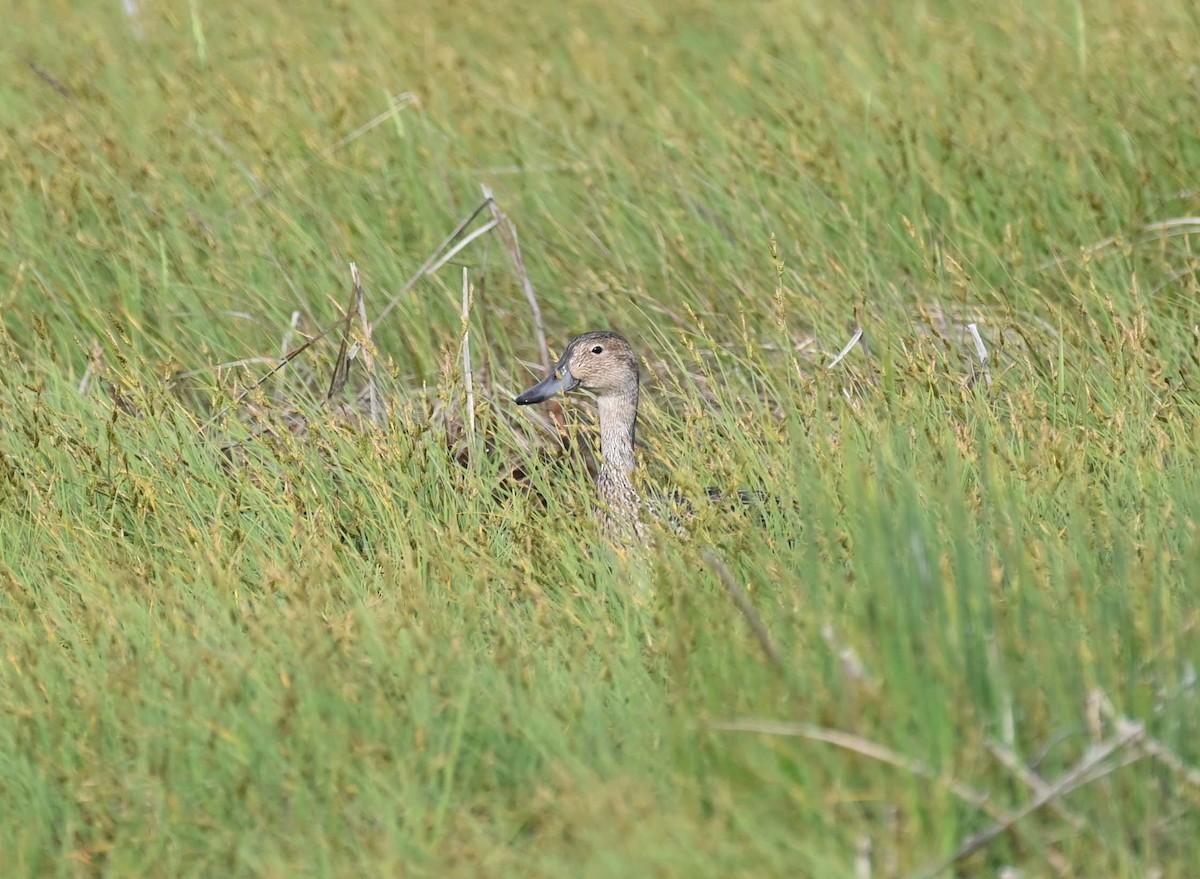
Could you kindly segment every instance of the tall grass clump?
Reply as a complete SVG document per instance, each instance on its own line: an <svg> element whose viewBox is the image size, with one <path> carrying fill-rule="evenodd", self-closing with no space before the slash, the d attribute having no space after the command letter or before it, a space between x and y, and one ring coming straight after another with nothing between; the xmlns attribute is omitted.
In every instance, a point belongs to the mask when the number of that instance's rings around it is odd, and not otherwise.
<svg viewBox="0 0 1200 879"><path fill-rule="evenodd" d="M58 1L8 10L0 70L0 684L0 859L6 876L1192 876L1200 859L1200 533L1200 412L1194 387L1200 352L1198 12L1190 1L838 3L464 4L85 4ZM642 356L641 480L688 498L683 524L656 522L646 547L609 546L593 516L594 412L577 399L530 413L510 401L546 367L531 304L539 306L550 354L588 328L622 331ZM751 504L704 503L709 487L744 492Z"/></svg>

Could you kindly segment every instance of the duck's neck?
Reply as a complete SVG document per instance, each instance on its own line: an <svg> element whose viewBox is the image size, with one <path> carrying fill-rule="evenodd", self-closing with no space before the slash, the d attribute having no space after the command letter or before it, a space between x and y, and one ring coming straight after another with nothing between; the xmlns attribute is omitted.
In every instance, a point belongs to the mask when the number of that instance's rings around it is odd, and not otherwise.
<svg viewBox="0 0 1200 879"><path fill-rule="evenodd" d="M638 402L638 392L635 387L632 391L616 395L606 395L598 399L602 460L601 469L620 474L629 479L636 465L634 454L635 433Z"/></svg>
<svg viewBox="0 0 1200 879"><path fill-rule="evenodd" d="M635 430L639 392L636 387L630 391L598 398L602 461L598 475L597 486L602 504L610 515L621 521L636 522L641 500L631 477L636 465L634 454Z"/></svg>

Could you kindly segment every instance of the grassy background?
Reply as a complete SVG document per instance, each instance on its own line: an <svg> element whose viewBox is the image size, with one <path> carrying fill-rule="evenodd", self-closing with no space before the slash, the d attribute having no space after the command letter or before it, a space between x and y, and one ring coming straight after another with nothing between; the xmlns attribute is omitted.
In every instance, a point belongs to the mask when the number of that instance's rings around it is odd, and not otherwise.
<svg viewBox="0 0 1200 879"><path fill-rule="evenodd" d="M987 793L994 815L1032 796L996 755L1005 750L1052 778L1115 732L1094 691L1187 764L1199 765L1200 432L1194 382L1200 334L1195 223L1153 226L1200 213L1200 81L1195 62L1200 16L1191 2L830 2L562 4L474 0L406 8L383 3L142 4L49 2L12 7L0 67L0 857L6 876L728 876L903 876L938 863L994 818L951 792L951 780ZM630 336L648 368L641 436L647 483L759 487L782 499L755 518L709 509L641 555L613 557L596 534L587 468L506 396L530 381L537 348L521 287L497 239L483 238L461 254L478 287L470 319L478 438L465 448L458 264L420 282L376 329L372 345L392 414L378 429L357 428L314 404L337 344L328 338L205 431L200 427L269 366L207 370L216 363L277 355L295 311L303 333L333 321L349 296L348 260L364 270L368 311L376 313L478 199L487 183L515 223L556 352L573 333L609 326ZM959 866L963 875L1189 877L1200 862L1200 791L1176 768L1146 757L1033 814ZM729 717L813 724L855 735L924 764L932 779L820 741L713 729ZM219 447L288 407L308 413L306 434L266 433L226 457ZM755 605L783 662L775 669L721 584L724 571ZM980 382L965 322L976 321L992 355L992 388ZM585 402L568 406L569 429L586 439L593 420ZM869 344L825 370L859 322Z"/></svg>

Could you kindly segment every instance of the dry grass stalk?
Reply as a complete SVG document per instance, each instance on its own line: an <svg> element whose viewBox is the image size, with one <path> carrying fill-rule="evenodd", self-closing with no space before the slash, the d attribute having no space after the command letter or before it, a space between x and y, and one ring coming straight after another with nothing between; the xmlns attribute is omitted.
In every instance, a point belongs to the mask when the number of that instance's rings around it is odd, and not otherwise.
<svg viewBox="0 0 1200 879"><path fill-rule="evenodd" d="M990 372L988 351L979 332L977 324L973 322L967 324L967 330L972 337L975 346L975 350L980 362L980 367L984 377L986 387L990 390L992 386L992 377Z"/></svg>
<svg viewBox="0 0 1200 879"><path fill-rule="evenodd" d="M863 328L860 325L847 343L836 357L826 365L826 369L832 369L840 363L861 340L864 332Z"/></svg>
<svg viewBox="0 0 1200 879"><path fill-rule="evenodd" d="M280 348L280 358L284 357L290 349L299 327L302 316L302 312L298 309L293 311L290 317L289 324L281 339ZM277 405L284 405L286 400L286 379L292 374L288 373L275 387L274 398Z"/></svg>
<svg viewBox="0 0 1200 879"><path fill-rule="evenodd" d="M378 386L374 363L371 337L372 327L367 314L360 274L356 263L350 262L353 283L356 291L356 306L363 337L361 344L364 364L367 375L367 385L365 390L371 422L377 425L382 423L384 416L384 409Z"/></svg>
<svg viewBox="0 0 1200 879"><path fill-rule="evenodd" d="M1142 749L1150 756L1176 773L1179 778L1189 786L1200 790L1200 769L1189 766L1177 755L1156 739L1148 737L1141 744Z"/></svg>
<svg viewBox="0 0 1200 879"><path fill-rule="evenodd" d="M939 874L988 845L992 841L1038 810L1077 789L1107 776L1142 757L1142 753L1135 753L1132 760L1106 765L1108 760L1129 746L1139 744L1144 737L1144 728L1139 724L1128 724L1121 727L1115 735L1105 742L1093 747L1072 767L1046 786L1028 802L1005 818L997 821L983 830L966 838L950 856L936 865L917 874L922 877L931 877Z"/></svg>
<svg viewBox="0 0 1200 879"><path fill-rule="evenodd" d="M997 820L1006 820L1009 816L991 802L987 794L975 790L935 771L924 763L857 735L809 724L750 719L736 719L710 723L711 728L722 731L755 733L772 736L793 737L827 744L894 767L936 783L950 792L960 800L980 810Z"/></svg>
<svg viewBox="0 0 1200 879"><path fill-rule="evenodd" d="M227 369L233 369L253 365L265 364L278 365L281 358L259 356L246 358L215 364L174 374L170 378L170 382L174 383L211 372L217 372ZM89 371L93 368L89 364Z"/></svg>
<svg viewBox="0 0 1200 879"><path fill-rule="evenodd" d="M515 227L509 219L501 210L495 200L491 189L487 185L480 185L486 202L491 208L493 219L502 242L517 272L532 313L535 333L538 342L543 370L548 371L552 365L539 303L524 264Z"/></svg>
<svg viewBox="0 0 1200 879"><path fill-rule="evenodd" d="M857 839L854 874L855 879L871 879L873 872L873 845L870 835L864 834Z"/></svg>
<svg viewBox="0 0 1200 879"><path fill-rule="evenodd" d="M1200 769L1188 765L1177 755L1156 738L1144 735L1138 744L1142 751L1175 773L1182 782L1189 786L1200 790ZM1089 700L1089 706L1094 706L1096 713L1102 715L1120 729L1143 726L1141 724L1117 712L1110 698L1103 691L1095 690Z"/></svg>
<svg viewBox="0 0 1200 879"><path fill-rule="evenodd" d="M343 389L348 379L350 362L357 355L358 345L351 351L350 340L350 327L354 316L358 310L358 304L362 297L361 280L356 265L351 262L352 289L351 298L341 322L342 330L338 353L335 359L329 387L325 399L326 404L331 402Z"/></svg>
<svg viewBox="0 0 1200 879"><path fill-rule="evenodd" d="M462 327L462 344L463 378L466 392L468 449L473 449L475 444L475 405L470 351L469 322L471 299L471 290L469 282L468 269L463 266L462 277L462 309L461 313Z"/></svg>
<svg viewBox="0 0 1200 879"><path fill-rule="evenodd" d="M471 224L491 203L490 194L475 207L471 213L454 228L389 301L377 316L375 323L379 323L392 311L407 292L423 277L431 271L431 267L435 265L444 252L454 244Z"/></svg>
<svg viewBox="0 0 1200 879"><path fill-rule="evenodd" d="M459 253L475 240L498 226L495 220L491 220L464 237L432 266L425 273L429 275L435 274Z"/></svg>
<svg viewBox="0 0 1200 879"><path fill-rule="evenodd" d="M25 58L24 61L27 67L44 83L57 93L61 97L73 103L76 101L74 94L58 79L52 75L31 58Z"/></svg>
<svg viewBox="0 0 1200 879"><path fill-rule="evenodd" d="M276 365L253 384L241 392L230 402L221 408L202 425L201 431L205 431L228 412L243 402L249 394L260 388L265 382L306 351L343 324L345 319L340 317L338 321L326 327L280 359Z"/></svg>
<svg viewBox="0 0 1200 879"><path fill-rule="evenodd" d="M241 392L229 403L222 407L202 425L201 430L206 430L227 413L242 403L248 395L258 389L283 368L338 328L343 327L343 337L326 400L330 399L343 388L347 377L350 354L347 333L353 314L359 313L365 339L369 341L374 327L397 305L400 300L459 238L465 230L488 206L489 200L485 199L447 236L392 298L373 322L366 321L365 306L360 310L358 303L361 289L357 289L350 309L336 321L321 330L299 346L287 352L277 362L266 358L260 362L274 362L274 366L253 384ZM372 419L377 421L382 414L382 407L377 400L372 409ZM239 364L252 361L243 359ZM471 240L479 236L473 233ZM353 271L357 277L357 267Z"/></svg>
<svg viewBox="0 0 1200 879"><path fill-rule="evenodd" d="M301 311L297 309L292 312L289 323L289 327L285 332L281 340L280 351L280 358L284 357L290 348L297 331L301 317Z"/></svg>
<svg viewBox="0 0 1200 879"><path fill-rule="evenodd" d="M998 762L1011 772L1036 795L1042 795L1049 792L1050 786L1040 774L1024 764L1012 750L997 742L988 742L987 747ZM1077 831L1083 831L1086 827L1086 822L1063 804L1052 800L1047 806L1070 824Z"/></svg>
<svg viewBox="0 0 1200 879"><path fill-rule="evenodd" d="M705 561L723 585L736 607L746 620L768 659L781 673L786 673L786 667L780 652L772 640L764 622L747 594L736 581L729 569L713 550L707 548L702 554Z"/></svg>

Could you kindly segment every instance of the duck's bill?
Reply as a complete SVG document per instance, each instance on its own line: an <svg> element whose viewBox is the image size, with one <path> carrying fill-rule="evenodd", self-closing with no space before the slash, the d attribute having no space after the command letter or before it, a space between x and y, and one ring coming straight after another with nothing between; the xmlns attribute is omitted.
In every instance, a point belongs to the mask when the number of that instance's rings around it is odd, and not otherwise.
<svg viewBox="0 0 1200 879"><path fill-rule="evenodd" d="M570 391L578 387L579 383L571 374L569 370L563 367L559 367L539 383L528 389L515 398L515 402L519 405L529 405L543 402L556 394Z"/></svg>

